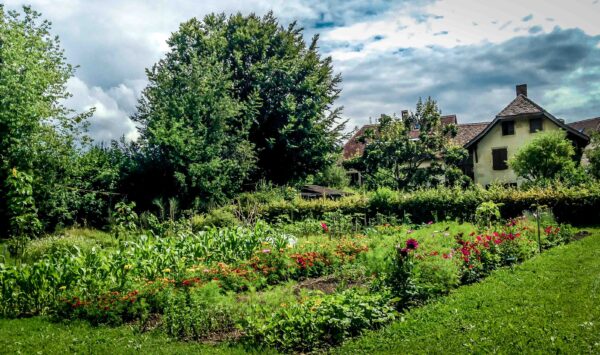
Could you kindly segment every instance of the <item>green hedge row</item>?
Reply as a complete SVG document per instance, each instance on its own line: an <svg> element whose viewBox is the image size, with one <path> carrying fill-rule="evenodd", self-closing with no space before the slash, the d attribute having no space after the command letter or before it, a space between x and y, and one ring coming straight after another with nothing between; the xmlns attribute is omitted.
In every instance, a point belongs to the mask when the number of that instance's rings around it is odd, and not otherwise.
<svg viewBox="0 0 600 355"><path fill-rule="evenodd" d="M348 215L361 214L367 219L374 218L378 213L402 219L408 217L413 223L424 223L434 220L452 219L472 220L477 206L481 203L487 201L502 203L501 212L503 218L515 217L527 210L532 210L537 203L551 208L559 222L575 224L600 224L600 184L595 183L587 186L573 187L557 186L524 190L496 187L487 190L477 187L465 190L457 188L424 189L409 193L401 193L385 189L363 194L358 194L336 200L317 199L313 200L304 200L299 198L289 201L275 201L261 205L259 211L261 218L271 222L284 217L293 220L299 220L307 218L322 218L325 213L338 211Z"/></svg>

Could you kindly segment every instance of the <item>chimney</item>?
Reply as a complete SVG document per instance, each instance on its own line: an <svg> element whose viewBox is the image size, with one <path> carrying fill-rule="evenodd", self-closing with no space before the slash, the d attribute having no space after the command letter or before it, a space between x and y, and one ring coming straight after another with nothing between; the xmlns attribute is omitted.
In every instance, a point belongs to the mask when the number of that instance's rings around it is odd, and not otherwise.
<svg viewBox="0 0 600 355"><path fill-rule="evenodd" d="M521 84L516 86L516 94L517 96L522 95L526 97L527 97L527 84Z"/></svg>
<svg viewBox="0 0 600 355"><path fill-rule="evenodd" d="M408 110L402 110L401 113L401 118L404 119L408 118Z"/></svg>

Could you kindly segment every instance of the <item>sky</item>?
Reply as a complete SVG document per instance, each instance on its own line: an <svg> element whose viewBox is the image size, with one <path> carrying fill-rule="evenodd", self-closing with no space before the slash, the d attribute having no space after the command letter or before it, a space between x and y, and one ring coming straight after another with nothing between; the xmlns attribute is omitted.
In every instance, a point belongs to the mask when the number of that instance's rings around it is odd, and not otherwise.
<svg viewBox="0 0 600 355"><path fill-rule="evenodd" d="M444 114L456 114L460 123L490 121L514 98L516 84L528 83L528 96L555 116L570 121L600 116L600 0L421 0L417 1L301 0L171 0L155 1L133 0L0 0L8 9L17 9L22 5L31 5L53 24L53 32L59 36L69 63L79 65L75 76L67 85L73 96L66 105L79 111L95 107L95 114L90 120L90 134L97 141L106 141L124 136L128 139L137 139L137 129L129 118L135 111L138 98L146 83L145 69L157 62L168 50L166 40L181 22L213 12L264 14L272 10L282 25L296 20L303 28L307 41L316 33L320 34L319 48L323 56L332 56L335 70L343 75L342 92L336 105L344 106L343 117L348 119L348 130L375 120L381 113L398 114L404 109L413 110L419 97L433 97Z"/></svg>

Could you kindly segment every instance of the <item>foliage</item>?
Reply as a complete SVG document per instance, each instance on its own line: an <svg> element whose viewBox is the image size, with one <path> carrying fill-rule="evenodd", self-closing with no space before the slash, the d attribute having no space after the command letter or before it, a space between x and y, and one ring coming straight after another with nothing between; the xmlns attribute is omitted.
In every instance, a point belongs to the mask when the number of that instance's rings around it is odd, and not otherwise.
<svg viewBox="0 0 600 355"><path fill-rule="evenodd" d="M487 201L481 203L477 208L475 212L475 221L481 226L491 228L492 223L499 220L501 216L500 212L500 208L503 204L497 204L492 201Z"/></svg>
<svg viewBox="0 0 600 355"><path fill-rule="evenodd" d="M317 185L331 187L341 189L349 186L350 180L345 169L341 165L337 164L332 164L315 174L311 182L309 179L308 183L312 183Z"/></svg>
<svg viewBox="0 0 600 355"><path fill-rule="evenodd" d="M533 139L525 145L509 159L508 163L518 176L532 182L544 179L553 179L570 174L575 170L576 166L574 159L575 151L570 141L566 139L566 133L563 131L541 132Z"/></svg>
<svg viewBox="0 0 600 355"><path fill-rule="evenodd" d="M23 260L29 262L33 262L42 259L46 256L52 254L57 253L63 250L67 250L73 253L80 252L85 253L92 252L93 249L98 250L104 248L116 248L119 242L110 234L96 230L86 229L70 229L61 232L55 236L50 236L33 240L27 244L22 256Z"/></svg>
<svg viewBox="0 0 600 355"><path fill-rule="evenodd" d="M398 307L401 309L407 306L410 301L414 299L417 292L417 288L414 281L414 258L413 253L418 247L418 243L415 239L411 239L407 240L405 245L396 245L394 254L392 257L391 265L387 281L393 296L397 298Z"/></svg>
<svg viewBox="0 0 600 355"><path fill-rule="evenodd" d="M486 201L492 201L497 204L502 204L500 210L502 218L510 218L518 216L538 203L549 207L560 222L575 224L588 224L600 218L600 184L593 182L577 186L566 185L558 182L550 186L532 186L526 189L509 188L493 186L486 190L478 186L463 189L458 187L443 187L420 189L413 192L392 192L392 190L384 190L361 194L357 194L336 200L327 200L319 199L311 200L295 199L291 201L275 201L259 206L261 218L270 221L276 221L281 219L300 220L308 218L323 219L324 213L337 211L348 216L362 215L368 221L376 220L379 213L400 220L409 219L417 223L423 223L433 220L455 219L464 220L474 220L477 206Z"/></svg>
<svg viewBox="0 0 600 355"><path fill-rule="evenodd" d="M593 320L600 316L597 296L590 296L590 289L596 287L600 265L597 261L600 256L600 237L596 228L591 236L565 247L556 248L513 268L498 270L485 280L471 286L458 289L447 297L404 313L402 319L379 331L369 333L360 338L345 343L334 352L341 354L356 353L380 353L391 354L420 352L425 353L528 353L534 351L549 353L575 353L596 351L600 330L600 324ZM556 317L557 313L569 316Z"/></svg>
<svg viewBox="0 0 600 355"><path fill-rule="evenodd" d="M387 296L379 294L364 295L354 290L349 290L337 294L309 299L307 302L290 305L284 305L270 317L266 318L249 319L247 328L251 331L247 334L248 341L252 344L261 346L268 345L284 351L306 351L316 348L340 344L346 338L358 335L366 329L375 329L395 318L395 313L393 308L387 304Z"/></svg>
<svg viewBox="0 0 600 355"><path fill-rule="evenodd" d="M393 117L382 114L377 128L366 133L365 138L366 144L363 158L367 175L377 175L375 179L367 179L375 187L379 186L380 180L384 182L393 179L395 189L413 189L419 186L438 185L443 182L446 173L448 183L453 184L462 181L460 171L457 166L467 157L464 149L451 145L450 139L456 135L456 125L443 125L441 121L441 114L434 99L429 98L423 103L420 98L416 106L416 111L405 117ZM441 156L443 160L443 164L439 161ZM418 136L414 136L414 132L418 132Z"/></svg>
<svg viewBox="0 0 600 355"><path fill-rule="evenodd" d="M134 209L135 209L135 202L128 203L124 202L118 202L115 206L112 216L112 229L116 236L119 237L127 234L136 231L138 227L138 216Z"/></svg>
<svg viewBox="0 0 600 355"><path fill-rule="evenodd" d="M4 196L13 193L10 185L4 183L9 177L13 168L20 172L26 172L30 177L31 194L38 209L38 218L43 222L56 219L59 215L69 211L61 210L65 205L69 191L65 187L70 183L73 176L73 165L76 155L75 140L81 138L81 133L85 126L85 120L92 112L76 115L61 103L70 96L66 89L67 80L73 76L74 68L65 62L65 58L57 37L51 36L51 23L41 19L40 14L28 7L23 7L22 12L7 10L0 5L0 37L2 41L0 49L0 194ZM4 233L8 229L9 207L5 199L0 199L0 232ZM81 142L85 144L85 138Z"/></svg>
<svg viewBox="0 0 600 355"><path fill-rule="evenodd" d="M317 36L308 46L304 41L301 29L292 24L286 28L280 27L272 13L263 17L238 15L229 16L211 14L200 20L194 18L182 24L169 40L170 52L148 72L149 85L144 91L137 114L133 117L141 126L143 159L141 175L153 175L153 185L141 188L160 196L178 196L184 207L208 208L223 202L240 191L246 182L262 178L279 183L299 180L332 164L332 154L337 150L342 127L336 124L340 111L331 107L338 95L340 78L332 74L331 59L320 59L317 48Z"/></svg>
<svg viewBox="0 0 600 355"><path fill-rule="evenodd" d="M32 185L33 179L31 175L13 168L7 178L5 187L7 192L6 201L10 224L10 232L15 237L32 236L36 236L42 231L42 226L37 214L37 210L33 196Z"/></svg>
<svg viewBox="0 0 600 355"><path fill-rule="evenodd" d="M588 149L585 150L585 156L589 162L588 170L590 174L596 178L596 179L600 179L600 132L595 132L590 136L591 140Z"/></svg>
<svg viewBox="0 0 600 355"><path fill-rule="evenodd" d="M173 34L169 40L170 52L147 72L149 84L143 92L138 109L133 119L141 125L141 145L145 156L146 174L156 171L161 173L146 179L143 189L153 191L153 197L168 197L177 196L184 206L206 207L212 203L221 202L238 192L254 166L253 146L248 140L249 126L246 118L254 108L240 102L230 94L234 87L229 69L213 55L207 55L189 46L191 36L195 33L206 40L204 46L211 48L220 44L219 38L204 38L200 29L192 21L181 25L179 32Z"/></svg>
<svg viewBox="0 0 600 355"><path fill-rule="evenodd" d="M194 230L201 230L208 227L233 227L240 224L240 221L236 217L230 210L226 209L213 209L205 214L196 215L192 217L191 223Z"/></svg>

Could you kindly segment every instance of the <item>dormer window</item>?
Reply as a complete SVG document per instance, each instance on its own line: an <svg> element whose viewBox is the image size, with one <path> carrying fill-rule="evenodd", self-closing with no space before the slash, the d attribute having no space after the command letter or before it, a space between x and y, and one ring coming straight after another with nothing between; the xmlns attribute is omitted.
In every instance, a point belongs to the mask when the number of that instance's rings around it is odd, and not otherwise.
<svg viewBox="0 0 600 355"><path fill-rule="evenodd" d="M514 135L515 132L514 127L515 129L514 124L515 123L512 119L511 121L502 121L502 134L503 136L510 135Z"/></svg>
<svg viewBox="0 0 600 355"><path fill-rule="evenodd" d="M533 118L529 120L530 128L530 133L534 133L538 131L542 131L543 129L543 122L542 118Z"/></svg>

